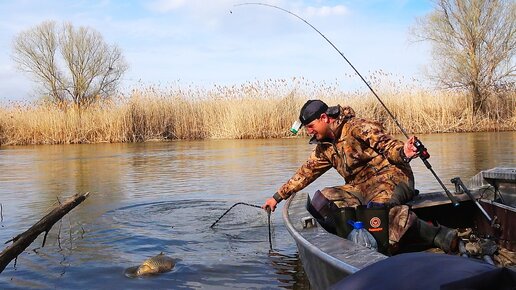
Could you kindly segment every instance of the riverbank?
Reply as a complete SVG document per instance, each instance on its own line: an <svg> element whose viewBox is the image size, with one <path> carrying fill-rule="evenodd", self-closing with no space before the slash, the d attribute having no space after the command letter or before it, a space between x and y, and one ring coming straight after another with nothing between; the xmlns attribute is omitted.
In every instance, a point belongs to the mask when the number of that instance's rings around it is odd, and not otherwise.
<svg viewBox="0 0 516 290"><path fill-rule="evenodd" d="M333 85L271 80L267 82L246 83L240 86L216 86L210 89L190 87L162 89L151 87L134 90L128 95L115 97L81 111L71 108L63 110L53 105L42 103L13 103L0 108L0 145L51 144L141 142L156 140L230 139L282 138L291 136L289 129L293 121L297 119L299 109L307 99L322 99L330 105L338 104L351 106L359 117L369 118L383 123L387 131L392 134L401 132L378 101L370 92L341 92ZM502 131L516 130L516 94L512 93L505 101L490 101L491 114L474 116L471 112L469 103L464 93L445 91L441 92L411 88L391 88L381 88L381 99L409 134L453 132Z"/></svg>

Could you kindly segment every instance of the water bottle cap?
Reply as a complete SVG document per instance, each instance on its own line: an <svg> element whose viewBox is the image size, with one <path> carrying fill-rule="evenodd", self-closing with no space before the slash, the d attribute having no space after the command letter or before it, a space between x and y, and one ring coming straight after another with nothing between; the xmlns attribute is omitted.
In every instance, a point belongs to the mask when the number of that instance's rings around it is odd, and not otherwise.
<svg viewBox="0 0 516 290"><path fill-rule="evenodd" d="M359 221L356 221L353 225L354 229L362 229L363 227L363 222Z"/></svg>

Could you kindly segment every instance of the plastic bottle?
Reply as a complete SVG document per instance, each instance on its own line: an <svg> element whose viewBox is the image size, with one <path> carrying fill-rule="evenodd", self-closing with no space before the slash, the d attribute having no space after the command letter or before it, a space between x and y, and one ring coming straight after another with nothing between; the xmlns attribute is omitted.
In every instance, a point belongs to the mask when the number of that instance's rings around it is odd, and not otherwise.
<svg viewBox="0 0 516 290"><path fill-rule="evenodd" d="M353 230L350 233L347 238L348 239L358 244L371 249L376 250L377 250L377 243L373 236L363 227L363 222L359 221L354 222L350 220L348 223L353 226Z"/></svg>

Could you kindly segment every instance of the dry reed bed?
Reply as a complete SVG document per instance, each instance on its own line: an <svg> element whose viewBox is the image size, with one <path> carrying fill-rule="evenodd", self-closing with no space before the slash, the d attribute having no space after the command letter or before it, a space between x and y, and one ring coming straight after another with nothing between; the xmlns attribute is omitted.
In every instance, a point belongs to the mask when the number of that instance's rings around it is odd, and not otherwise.
<svg viewBox="0 0 516 290"><path fill-rule="evenodd" d="M152 87L138 89L125 96L120 96L80 111L72 108L65 110L46 104L13 104L0 109L0 144L5 145L119 142L141 142L154 140L199 139L279 138L290 136L289 129L292 123L297 117L300 108L307 99L319 98L331 105L339 104L352 106L360 117L369 118L383 122L389 133L400 132L385 110L370 92L343 93L330 84L316 84L299 78L292 81L278 80L249 83L238 86L216 86L210 89L192 88L179 88L159 89ZM509 96L509 101L496 103L495 115L475 117L467 109L470 105L463 94L454 92L436 92L411 88L399 89L391 85L385 86L379 85L383 101L409 133L454 132L508 130L516 130L516 93Z"/></svg>

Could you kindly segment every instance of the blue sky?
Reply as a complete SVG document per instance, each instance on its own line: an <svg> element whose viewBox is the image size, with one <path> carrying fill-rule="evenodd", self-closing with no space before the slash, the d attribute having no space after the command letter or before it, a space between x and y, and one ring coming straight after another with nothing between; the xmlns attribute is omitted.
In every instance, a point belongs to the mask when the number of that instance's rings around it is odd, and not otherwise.
<svg viewBox="0 0 516 290"><path fill-rule="evenodd" d="M0 7L0 69L0 100L34 99L34 84L29 75L19 72L11 58L13 37L18 33L35 26L46 20L68 21L77 26L88 26L100 32L107 43L116 44L121 48L130 68L124 76L121 89L127 91L143 85L187 85L204 86L241 84L248 81L302 77L318 82L337 82L343 89L361 86L360 79L347 77L354 72L328 43L307 25L296 18L278 10L256 5L233 6L247 1L221 0L130 0L126 1L94 0L58 1L0 0ZM430 62L429 49L426 44L409 42L408 31L416 18L424 15L432 10L432 2L420 0L367 0L325 1L319 0L287 1L262 1L279 6L300 15L317 28L331 40L366 78L371 71L380 70L400 76L421 78L422 68Z"/></svg>

